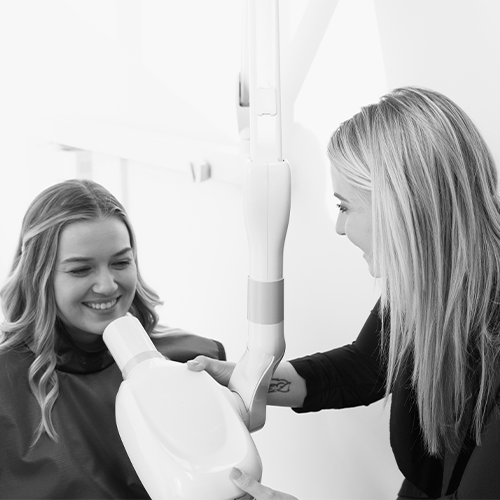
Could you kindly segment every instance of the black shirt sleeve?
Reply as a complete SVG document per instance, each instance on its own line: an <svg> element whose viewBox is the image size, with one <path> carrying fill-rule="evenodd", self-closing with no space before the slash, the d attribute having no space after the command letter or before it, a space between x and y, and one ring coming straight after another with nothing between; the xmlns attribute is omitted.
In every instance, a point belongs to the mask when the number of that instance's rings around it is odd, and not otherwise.
<svg viewBox="0 0 500 500"><path fill-rule="evenodd" d="M289 361L300 376L306 380L307 394L302 408L293 408L298 413L302 413L333 408L337 409L364 405L368 405L383 398L385 393L385 383L386 367L381 352L381 324L378 301L365 323L356 340L351 344L322 353L314 354Z"/></svg>

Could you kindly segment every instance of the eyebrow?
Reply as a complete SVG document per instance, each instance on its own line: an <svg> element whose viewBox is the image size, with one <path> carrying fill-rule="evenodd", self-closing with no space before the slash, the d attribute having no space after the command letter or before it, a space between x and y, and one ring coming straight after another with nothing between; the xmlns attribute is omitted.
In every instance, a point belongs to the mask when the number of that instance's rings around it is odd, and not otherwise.
<svg viewBox="0 0 500 500"><path fill-rule="evenodd" d="M335 192L334 193L334 197L338 198L338 199L343 201L348 202L348 200L346 198L339 194Z"/></svg>
<svg viewBox="0 0 500 500"><path fill-rule="evenodd" d="M78 262L89 262L95 259L88 257L71 257L61 262L61 264L71 263ZM130 251L132 251L132 247L127 247L117 252L111 256L112 258L121 256L121 255L125 254Z"/></svg>

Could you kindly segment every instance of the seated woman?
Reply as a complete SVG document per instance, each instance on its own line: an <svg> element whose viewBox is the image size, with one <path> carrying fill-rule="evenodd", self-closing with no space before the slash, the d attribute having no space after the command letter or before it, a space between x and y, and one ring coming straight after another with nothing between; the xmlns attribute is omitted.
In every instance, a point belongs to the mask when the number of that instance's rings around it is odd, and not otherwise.
<svg viewBox="0 0 500 500"><path fill-rule="evenodd" d="M5 320L1 327L0 350L0 498L62 498L66 499L101 498L149 498L130 462L116 428L114 403L122 375L102 339L103 331L110 322L128 313L138 318L159 351L170 359L184 362L200 354L219 360L225 359L224 347L216 341L159 326L155 307L161 303L157 295L143 280L138 270L136 241L130 221L122 205L103 186L87 180L70 180L47 188L33 201L24 218L20 239L10 274L0 294Z"/></svg>

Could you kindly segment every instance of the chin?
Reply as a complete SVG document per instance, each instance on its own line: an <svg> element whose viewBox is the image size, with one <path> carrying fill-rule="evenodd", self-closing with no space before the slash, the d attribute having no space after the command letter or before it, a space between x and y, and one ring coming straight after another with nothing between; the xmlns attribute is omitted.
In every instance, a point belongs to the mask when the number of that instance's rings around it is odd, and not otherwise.
<svg viewBox="0 0 500 500"><path fill-rule="evenodd" d="M87 329L90 333L101 334L103 333L105 328L113 321L117 319L126 315L129 308L122 307L115 309L111 309L108 311L90 311L90 317L88 311L86 315L83 322L87 327Z"/></svg>
<svg viewBox="0 0 500 500"><path fill-rule="evenodd" d="M377 271L374 267L373 259L365 254L363 256L367 262L369 272L372 277L376 278L380 277L378 272Z"/></svg>
<svg viewBox="0 0 500 500"><path fill-rule="evenodd" d="M85 322L81 329L82 330L95 335L103 335L105 329L110 323L116 319L125 315L126 314L116 314L111 317L97 321Z"/></svg>
<svg viewBox="0 0 500 500"><path fill-rule="evenodd" d="M380 278L380 273L375 269L374 268L372 263L370 263L369 268L369 273L370 273L372 277L376 278Z"/></svg>

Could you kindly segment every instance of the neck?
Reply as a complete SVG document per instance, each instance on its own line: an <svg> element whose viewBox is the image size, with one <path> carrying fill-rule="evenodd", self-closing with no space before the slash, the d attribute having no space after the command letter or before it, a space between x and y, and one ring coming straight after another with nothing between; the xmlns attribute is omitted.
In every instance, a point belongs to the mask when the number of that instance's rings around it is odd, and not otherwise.
<svg viewBox="0 0 500 500"><path fill-rule="evenodd" d="M76 348L90 353L102 350L104 346L102 335L91 333L73 327L60 320L61 331L68 342Z"/></svg>
<svg viewBox="0 0 500 500"><path fill-rule="evenodd" d="M101 335L69 329L62 321L58 320L56 327L59 338L56 349L57 353L57 369L61 371L73 373L90 373L100 371L115 363L105 344Z"/></svg>

